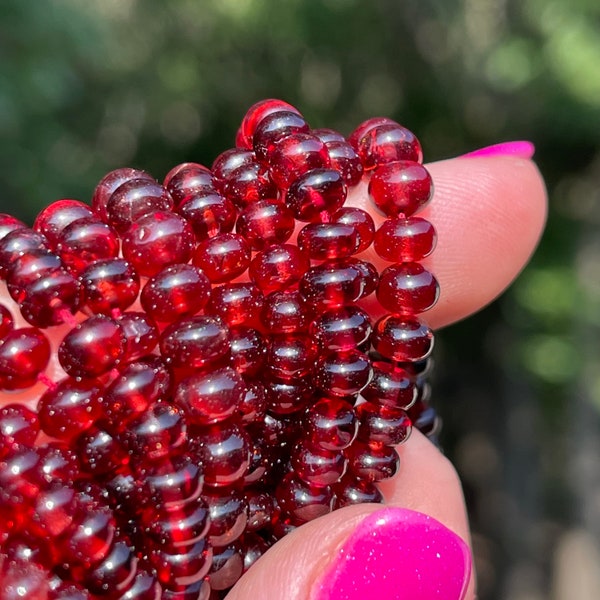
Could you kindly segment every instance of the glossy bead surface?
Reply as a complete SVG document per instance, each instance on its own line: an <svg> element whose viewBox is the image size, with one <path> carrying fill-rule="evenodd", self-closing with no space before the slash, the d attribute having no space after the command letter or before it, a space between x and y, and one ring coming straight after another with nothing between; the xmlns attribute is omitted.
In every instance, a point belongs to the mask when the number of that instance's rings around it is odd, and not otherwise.
<svg viewBox="0 0 600 600"><path fill-rule="evenodd" d="M85 304L89 310L96 314L112 315L114 310L123 311L130 307L138 296L140 285L139 276L130 263L122 258L111 258L111 259L99 261L89 265L81 274L79 278L82 286L83 296Z"/></svg>
<svg viewBox="0 0 600 600"><path fill-rule="evenodd" d="M370 246L373 241L375 230L375 226L372 217L365 211L359 208L350 206L344 206L332 214L332 221L336 223L340 223L351 226L356 230L359 241L357 253L363 252Z"/></svg>
<svg viewBox="0 0 600 600"><path fill-rule="evenodd" d="M435 305L439 296L439 285L434 276L419 263L399 263L386 268L381 274L377 290L377 299L384 308L395 314L413 315L427 311Z"/></svg>
<svg viewBox="0 0 600 600"><path fill-rule="evenodd" d="M136 360L152 352L158 343L159 333L157 326L149 317L146 313L133 311L128 311L118 316L117 320L124 334L126 342L125 347L125 359L131 361Z"/></svg>
<svg viewBox="0 0 600 600"><path fill-rule="evenodd" d="M309 336L301 334L291 334L272 337L267 351L266 364L269 377L279 381L290 381L299 379L307 375L314 366L316 355L316 347Z"/></svg>
<svg viewBox="0 0 600 600"><path fill-rule="evenodd" d="M197 316L184 319L170 325L163 331L160 340L161 353L167 363L176 367L198 368L213 363L227 355L229 350L228 329L220 320L209 316Z"/></svg>
<svg viewBox="0 0 600 600"><path fill-rule="evenodd" d="M5 336L0 346L0 388L6 390L24 389L33 385L40 373L44 371L49 361L51 348L47 337L38 328L15 328Z"/></svg>
<svg viewBox="0 0 600 600"><path fill-rule="evenodd" d="M355 476L361 479L373 482L391 478L397 472L400 462L399 456L394 447L374 442L369 443L356 439L351 446L344 451L348 461L348 468Z"/></svg>
<svg viewBox="0 0 600 600"><path fill-rule="evenodd" d="M171 212L157 211L138 218L131 226L123 237L122 250L124 258L128 260L139 274L145 276L153 276L166 267L175 264L188 262L191 257L195 242L195 236L191 226L183 217Z"/></svg>
<svg viewBox="0 0 600 600"><path fill-rule="evenodd" d="M277 99L266 99L257 102L250 107L242 120L236 141L237 146L243 148L252 148L254 134L257 127L263 119L274 112L287 111L300 114L296 108L284 101Z"/></svg>
<svg viewBox="0 0 600 600"><path fill-rule="evenodd" d="M253 151L250 149L251 145L246 148L237 147L226 150L219 155L212 163L211 170L216 189L221 190L226 180L236 169L256 160Z"/></svg>
<svg viewBox="0 0 600 600"><path fill-rule="evenodd" d="M415 385L410 375L403 369L390 363L381 361L375 361L372 366L373 368L373 377L370 383L361 393L366 400L383 405L406 410L413 404L416 398L416 392Z"/></svg>
<svg viewBox="0 0 600 600"><path fill-rule="evenodd" d="M358 479L353 473L347 473L340 481L333 486L335 497L335 509L351 505L369 503L383 503L384 499L382 494L374 483L368 480Z"/></svg>
<svg viewBox="0 0 600 600"><path fill-rule="evenodd" d="M11 444L21 444L27 446L33 446L40 428L38 415L23 404L5 404L0 409L0 457Z"/></svg>
<svg viewBox="0 0 600 600"><path fill-rule="evenodd" d="M248 282L242 283L233 283L225 284L213 288L211 294L209 303L206 308L207 313L217 316L225 323L229 326L245 324L251 325L258 322L258 318L264 302L264 296L257 286Z"/></svg>
<svg viewBox="0 0 600 600"><path fill-rule="evenodd" d="M258 330L243 325L230 327L230 337L231 363L237 372L246 377L251 377L255 376L263 369L266 357L267 347L267 343L264 337Z"/></svg>
<svg viewBox="0 0 600 600"><path fill-rule="evenodd" d="M332 169L318 168L303 174L294 181L286 192L285 199L286 204L290 207L297 220L309 222L322 220L322 213L333 213L341 207L346 199L347 189L340 173Z"/></svg>
<svg viewBox="0 0 600 600"><path fill-rule="evenodd" d="M209 507L210 524L208 534L208 540L212 546L225 546L237 540L245 531L248 520L248 506L243 494L233 488L212 488L205 491L202 496Z"/></svg>
<svg viewBox="0 0 600 600"><path fill-rule="evenodd" d="M211 569L209 573L209 578L211 589L216 590L226 590L235 584L242 574L244 565L241 548L235 543L227 546L217 547L213 548L213 557Z"/></svg>
<svg viewBox="0 0 600 600"><path fill-rule="evenodd" d="M256 126L253 135L253 148L258 160L264 163L268 163L270 155L278 141L284 137L296 133L309 133L309 127L305 120L297 111L291 110L279 110L264 116Z"/></svg>
<svg viewBox="0 0 600 600"><path fill-rule="evenodd" d="M10 311L7 307L0 303L0 342L14 327L14 319Z"/></svg>
<svg viewBox="0 0 600 600"><path fill-rule="evenodd" d="M413 133L399 124L387 123L381 123L369 128L356 142L354 147L366 171L388 163L401 160L421 163L423 159L421 145Z"/></svg>
<svg viewBox="0 0 600 600"><path fill-rule="evenodd" d="M246 380L246 389L240 405L238 408L241 420L243 424L258 423L265 415L267 408L267 400L265 387L263 383L255 380Z"/></svg>
<svg viewBox="0 0 600 600"><path fill-rule="evenodd" d="M372 330L369 315L359 307L351 305L328 310L319 314L310 326L310 331L321 348L331 351L347 351L361 346L367 342Z"/></svg>
<svg viewBox="0 0 600 600"><path fill-rule="evenodd" d="M241 235L233 233L224 233L208 239L199 244L193 256L193 264L201 268L213 284L229 281L242 274L249 267L251 255L250 246Z"/></svg>
<svg viewBox="0 0 600 600"><path fill-rule="evenodd" d="M120 234L126 233L131 225L145 215L158 211L171 211L174 207L174 202L169 192L161 185L152 179L140 178L126 181L116 189L110 197L106 206L107 222Z"/></svg>
<svg viewBox="0 0 600 600"><path fill-rule="evenodd" d="M399 161L383 165L374 170L369 182L368 191L370 197L381 212L388 217L395 217L401 215L410 216L425 206L431 199L433 192L433 183L430 175L424 166L418 163L409 161Z"/></svg>
<svg viewBox="0 0 600 600"><path fill-rule="evenodd" d="M361 181L364 170L360 158L351 145L344 140L334 140L325 142L330 161L330 167L340 173L344 181L349 188L355 186Z"/></svg>
<svg viewBox="0 0 600 600"><path fill-rule="evenodd" d="M212 551L206 539L202 538L182 552L165 548L157 548L149 553L149 561L152 565L158 579L167 589L171 588L186 587L203 579L209 571L212 560ZM163 593L162 598L166 598Z"/></svg>
<svg viewBox="0 0 600 600"><path fill-rule="evenodd" d="M140 296L140 302L143 308L156 322L171 322L181 317L193 315L205 306L209 299L211 290L210 282L202 270L191 264L176 264L164 268L146 282Z"/></svg>
<svg viewBox="0 0 600 600"><path fill-rule="evenodd" d="M26 229L27 225L20 220L13 216L9 214L5 213L0 213L0 241L9 233L16 230L21 229Z"/></svg>
<svg viewBox="0 0 600 600"><path fill-rule="evenodd" d="M244 237L254 250L260 250L272 243L282 244L288 240L294 230L295 223L293 214L288 207L275 200L263 200L246 206L239 216L236 225L236 232Z"/></svg>
<svg viewBox="0 0 600 600"><path fill-rule="evenodd" d="M165 177L163 184L173 199L177 208L189 197L196 194L214 191L214 183L212 174L208 168L200 164L187 162L173 167Z"/></svg>
<svg viewBox="0 0 600 600"><path fill-rule="evenodd" d="M375 442L390 446L402 443L408 439L411 431L411 422L405 410L395 407L372 403L367 401L358 405L356 411L359 420L358 439L367 442Z"/></svg>
<svg viewBox="0 0 600 600"><path fill-rule="evenodd" d="M304 482L312 486L320 487L333 485L341 478L346 469L346 460L343 454L339 451L325 450L319 447L306 442L302 442L293 449L290 462L296 476Z"/></svg>
<svg viewBox="0 0 600 600"><path fill-rule="evenodd" d="M135 179L146 179L154 183L153 178L147 173L143 171L131 168L121 168L112 171L105 175L96 186L92 198L92 208L98 217L107 222L106 206L111 196L116 189L128 181Z"/></svg>
<svg viewBox="0 0 600 600"><path fill-rule="evenodd" d="M37 249L16 258L9 267L6 276L7 286L9 293L15 302L20 302L26 297L25 288L30 284L45 276L55 273L62 265L61 261L57 255L45 249Z"/></svg>
<svg viewBox="0 0 600 600"><path fill-rule="evenodd" d="M275 292L270 293L265 299L264 305L261 314L261 322L268 332L274 334L281 334L302 332L307 330L312 318L312 312L302 296L296 289L291 291Z"/></svg>
<svg viewBox="0 0 600 600"><path fill-rule="evenodd" d="M430 255L435 248L437 236L432 224L427 220L417 217L404 218L400 217L386 220L377 231L374 238L374 248L379 257L391 262L417 262Z"/></svg>
<svg viewBox="0 0 600 600"><path fill-rule="evenodd" d="M348 137L348 141L355 149L359 141L364 135L374 128L381 125L388 125L397 126L398 124L392 119L385 117L372 117L360 123L351 133Z"/></svg>
<svg viewBox="0 0 600 600"><path fill-rule="evenodd" d="M265 382L265 388L267 400L267 410L273 415L284 416L298 413L306 408L313 398L314 394L314 385L311 377L306 376L287 380L281 380L267 379Z"/></svg>
<svg viewBox="0 0 600 600"><path fill-rule="evenodd" d="M350 304L357 301L363 296L365 288L365 282L362 272L352 263L346 260L331 260L309 269L302 278L299 285L300 292L308 303L320 309L334 308Z"/></svg>
<svg viewBox="0 0 600 600"><path fill-rule="evenodd" d="M287 189L293 181L303 174L314 169L329 167L329 156L325 144L317 137L308 133L293 133L282 138L275 144L268 157L269 165L269 172L272 179L280 189Z"/></svg>
<svg viewBox="0 0 600 600"><path fill-rule="evenodd" d="M203 373L196 373L178 383L175 389L173 401L184 410L192 423L199 425L209 425L223 421L236 413L240 406L245 392L245 383L241 375L234 369L229 366Z"/></svg>
<svg viewBox="0 0 600 600"><path fill-rule="evenodd" d="M284 513L289 516L298 524L304 523L329 513L333 507L334 498L332 490L329 486L316 486L306 483L301 480L293 473L288 473L279 484L276 489L275 495L278 503Z"/></svg>
<svg viewBox="0 0 600 600"><path fill-rule="evenodd" d="M20 228L10 232L0 240L0 276L1 274L4 278L15 260L24 255L32 253L34 251L48 249L48 243L43 235L29 228Z"/></svg>
<svg viewBox="0 0 600 600"><path fill-rule="evenodd" d="M350 397L359 393L369 382L372 376L371 362L368 356L359 350L353 349L331 353L320 359L315 376L315 381L318 387L327 395Z"/></svg>
<svg viewBox="0 0 600 600"><path fill-rule="evenodd" d="M236 169L229 174L222 185L222 194L231 201L238 207L242 208L264 199L272 199L277 197L277 188L269 176L268 169L264 166L255 160L249 161Z"/></svg>
<svg viewBox="0 0 600 600"><path fill-rule="evenodd" d="M257 531L269 525L273 517L275 510L274 498L269 494L261 490L247 489L244 493L248 509L248 519L246 531Z"/></svg>
<svg viewBox="0 0 600 600"><path fill-rule="evenodd" d="M352 226L330 222L328 223L311 223L302 228L298 235L297 242L299 247L302 251L307 253L312 260L325 260L335 258L345 258L350 256L358 251L360 241L356 231Z"/></svg>
<svg viewBox="0 0 600 600"><path fill-rule="evenodd" d="M305 420L307 433L312 444L325 450L338 451L348 447L353 441L356 435L358 424L353 407L350 403L340 398L322 398L309 408L306 414Z"/></svg>
<svg viewBox="0 0 600 600"><path fill-rule="evenodd" d="M91 207L77 200L69 199L63 199L51 203L43 209L36 217L32 228L43 235L48 241L50 247L55 248L61 233L65 228L75 221L84 218L94 217L94 213Z"/></svg>
<svg viewBox="0 0 600 600"><path fill-rule="evenodd" d="M249 266L249 277L261 290L265 294L284 290L298 282L308 269L310 264L308 258L300 251L296 245L288 244L273 244L256 254Z"/></svg>
<svg viewBox="0 0 600 600"><path fill-rule="evenodd" d="M105 594L107 590L114 590L118 593L126 588L128 584L136 573L138 560L135 554L135 550L127 540L123 539L114 539L108 554L100 563L95 565L90 571L86 573L83 579L88 590L101 596Z"/></svg>
<svg viewBox="0 0 600 600"><path fill-rule="evenodd" d="M177 209L178 213L190 223L198 240L203 240L221 233L227 233L233 229L236 218L236 208L232 201L211 189L197 192L185 197Z"/></svg>
<svg viewBox="0 0 600 600"><path fill-rule="evenodd" d="M425 359L432 351L434 342L433 333L430 328L420 321L399 316L389 315L381 318L375 325L371 339L374 349L386 358L399 362L416 362Z"/></svg>
<svg viewBox="0 0 600 600"><path fill-rule="evenodd" d="M129 463L130 458L126 450L115 435L108 432L103 422L86 430L75 439L74 448L77 452L81 469L95 477L107 475L122 468Z"/></svg>

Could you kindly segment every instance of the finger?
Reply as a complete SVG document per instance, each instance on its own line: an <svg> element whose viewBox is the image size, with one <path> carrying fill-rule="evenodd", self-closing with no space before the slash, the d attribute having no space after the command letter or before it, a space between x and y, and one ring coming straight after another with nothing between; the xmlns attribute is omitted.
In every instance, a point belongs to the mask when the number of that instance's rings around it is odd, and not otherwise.
<svg viewBox="0 0 600 600"><path fill-rule="evenodd" d="M466 600L474 599L474 590L467 547L469 533L463 498L458 478L452 466L427 439L416 431L407 442L398 448L402 464L397 475L381 486L388 508L403 507L412 511L391 511L393 521L410 520L417 510L419 517L424 513L445 526L441 529L423 530L420 525L404 527L397 538L373 526L379 521L385 522L390 513L382 512L382 506L370 504L347 507L304 525L285 537L268 551L244 576L227 596L228 600L249 600L255 598L268 598L272 600L312 600L391 597L429 599L426 589L413 587L420 584L437 586L439 594L431 597L462 598L461 590L466 589ZM428 557L420 543L433 548L445 547L449 553L427 567ZM377 537L390 545L386 548L367 548L369 541ZM391 581L397 595L385 595L389 590L377 586L385 586ZM405 540L412 540L411 533L418 533L417 548ZM350 572L345 570L344 555L353 564ZM454 569L446 570L445 558L453 562ZM377 559L374 563L369 563L368 554ZM364 596L365 576L369 591ZM421 565L418 557L426 559Z"/></svg>
<svg viewBox="0 0 600 600"><path fill-rule="evenodd" d="M441 291L438 303L422 316L434 329L460 320L482 308L498 296L515 278L527 262L539 241L546 217L546 190L539 172L532 161L516 157L502 156L481 158L457 158L427 165L434 182L434 194L432 202L419 214L434 223L438 236L438 244L432 255L422 263L438 278ZM379 225L385 219L373 209L364 183L352 195L348 202L371 212ZM370 247L363 257L376 265L380 272L386 265ZM378 311L375 298L371 297L367 309L371 312Z"/></svg>

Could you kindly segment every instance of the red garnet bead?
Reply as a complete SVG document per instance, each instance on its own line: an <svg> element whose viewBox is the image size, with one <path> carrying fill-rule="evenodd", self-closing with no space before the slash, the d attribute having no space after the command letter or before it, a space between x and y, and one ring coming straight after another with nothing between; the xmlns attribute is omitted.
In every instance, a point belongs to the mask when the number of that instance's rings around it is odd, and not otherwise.
<svg viewBox="0 0 600 600"><path fill-rule="evenodd" d="M196 373L178 383L175 390L173 401L184 409L191 422L198 425L209 425L223 421L236 413L242 402L245 391L245 384L241 375L234 369L229 366L203 373Z"/></svg>
<svg viewBox="0 0 600 600"><path fill-rule="evenodd" d="M56 386L47 390L38 401L38 412L41 426L44 432L52 437L65 440L70 440L92 426L95 421L102 415L102 409L100 403L100 396L102 392L102 385L93 380L78 380L68 377L59 382Z"/></svg>
<svg viewBox="0 0 600 600"><path fill-rule="evenodd" d="M246 377L251 377L255 376L262 370L265 361L267 348L265 339L261 333L255 329L243 326L232 326L230 330L231 363L237 372Z"/></svg>
<svg viewBox="0 0 600 600"><path fill-rule="evenodd" d="M306 375L301 378L291 379L288 381L279 381L268 379L265 383L265 387L268 403L267 407L268 413L267 417L272 415L283 416L290 415L302 411L312 401L314 394L314 385L310 376ZM288 443L289 439L284 438L283 442Z"/></svg>
<svg viewBox="0 0 600 600"><path fill-rule="evenodd" d="M7 307L1 304L0 305L0 342L14 327L14 319L11 313Z"/></svg>
<svg viewBox="0 0 600 600"><path fill-rule="evenodd" d="M110 226L95 217L89 217L77 220L64 228L57 237L56 249L64 265L72 272L78 274L89 265L101 260L112 258L118 256L120 244L117 236Z"/></svg>
<svg viewBox="0 0 600 600"><path fill-rule="evenodd" d="M49 205L38 214L33 225L33 229L43 235L48 241L50 247L55 248L61 233L65 228L75 221L84 218L95 217L94 212L91 207L77 200L69 199L64 199L53 202Z"/></svg>
<svg viewBox="0 0 600 600"><path fill-rule="evenodd" d="M390 262L418 262L432 253L435 247L437 237L433 225L427 220L417 217L398 217L385 220L376 233L374 239L374 248L379 257Z"/></svg>
<svg viewBox="0 0 600 600"><path fill-rule="evenodd" d="M4 213L0 213L0 240L4 238L7 234L13 231L20 229L27 229L27 225L15 217L11 215Z"/></svg>
<svg viewBox="0 0 600 600"><path fill-rule="evenodd" d="M418 140L414 134L404 127L394 122L377 124L370 127L355 141L354 134L351 135L353 145L366 171L386 163L397 161L412 161L421 163L423 159L422 149Z"/></svg>
<svg viewBox="0 0 600 600"><path fill-rule="evenodd" d="M209 523L208 539L211 546L220 547L228 545L238 539L245 531L248 520L248 506L243 494L234 488L223 487L207 489L203 492L202 497L209 507Z"/></svg>
<svg viewBox="0 0 600 600"><path fill-rule="evenodd" d="M418 320L407 317L392 315L383 317L375 324L371 340L374 349L384 357L397 362L418 362L428 357L433 348L434 339L431 329Z"/></svg>
<svg viewBox="0 0 600 600"><path fill-rule="evenodd" d="M132 311L121 314L117 319L126 338L125 354L126 360L131 361L136 360L152 352L158 343L159 333L157 326L149 317L146 313Z"/></svg>
<svg viewBox="0 0 600 600"><path fill-rule="evenodd" d="M333 485L342 477L346 469L346 460L343 454L338 451L325 450L319 447L303 441L294 448L291 455L291 465L295 475L304 482L312 486L320 487Z"/></svg>
<svg viewBox="0 0 600 600"><path fill-rule="evenodd" d="M49 361L51 348L47 338L38 328L21 328L14 329L5 336L0 345L0 389L9 390L25 389L33 385L36 381L39 374L43 372Z"/></svg>
<svg viewBox="0 0 600 600"><path fill-rule="evenodd" d="M303 481L294 473L288 473L281 481L274 492L279 506L286 515L292 518L295 524L301 524L312 520L329 513L333 508L334 497L331 487L312 485Z"/></svg>
<svg viewBox="0 0 600 600"><path fill-rule="evenodd" d="M116 189L128 181L135 179L146 179L152 182L155 180L149 174L143 171L130 168L121 168L110 172L102 178L95 188L92 199L92 208L98 217L107 222L106 206L111 196Z"/></svg>
<svg viewBox="0 0 600 600"><path fill-rule="evenodd" d="M29 228L21 228L12 231L5 235L0 241L0 275L5 277L13 262L18 258L38 250L48 249L48 243L45 237L41 234Z"/></svg>
<svg viewBox="0 0 600 600"><path fill-rule="evenodd" d="M244 323L249 324L257 324L264 300L264 296L257 286L248 282L242 283L232 283L226 284L213 288L208 306L206 312L219 317L229 326L239 325Z"/></svg>
<svg viewBox="0 0 600 600"><path fill-rule="evenodd" d="M27 446L33 446L39 431L40 427L37 414L22 404L6 404L0 408L0 456L2 456L7 448L13 444L21 444Z"/></svg>
<svg viewBox="0 0 600 600"><path fill-rule="evenodd" d="M172 197L176 206L180 206L187 198L194 194L215 191L212 174L208 168L200 164L194 163L183 163L171 169L164 179L163 185Z"/></svg>
<svg viewBox="0 0 600 600"><path fill-rule="evenodd" d="M372 129L378 126L385 125L397 126L398 124L390 118L384 117L373 117L364 121L356 127L354 131L348 136L348 142L355 148L356 148L360 139Z"/></svg>
<svg viewBox="0 0 600 600"><path fill-rule="evenodd" d="M306 334L291 334L272 337L267 353L267 371L270 379L285 382L292 382L302 378L310 372L314 366L316 355L316 349L313 340Z"/></svg>
<svg viewBox="0 0 600 600"><path fill-rule="evenodd" d="M133 266L140 275L151 277L169 265L188 262L192 255L196 240L192 227L183 217L171 212L159 211L142 216L134 222L123 237L122 247L123 255Z"/></svg>
<svg viewBox="0 0 600 600"><path fill-rule="evenodd" d="M299 247L302 251L307 253L312 260L325 260L335 258L346 258L356 253L358 250L360 242L356 229L352 226L339 223L330 222L328 223L310 223L303 228L298 235L297 242Z"/></svg>
<svg viewBox="0 0 600 600"><path fill-rule="evenodd" d="M134 221L147 214L157 211L169 211L173 209L174 205L173 199L167 190L156 181L145 178L140 178L127 181L116 189L109 198L106 208L108 222L118 233L122 234L126 232Z"/></svg>
<svg viewBox="0 0 600 600"><path fill-rule="evenodd" d="M233 233L224 233L205 240L197 246L193 259L194 265L199 266L213 283L219 283L232 280L243 273L250 265L251 251L250 246L241 235Z"/></svg>
<svg viewBox="0 0 600 600"><path fill-rule="evenodd" d="M75 448L77 452L82 470L95 477L109 474L129 464L130 456L117 438L116 434L112 434L107 431L104 423L100 423L84 431L75 441Z"/></svg>
<svg viewBox="0 0 600 600"><path fill-rule="evenodd" d="M307 434L307 438L312 444L325 450L339 451L348 447L352 443L356 436L358 424L353 406L347 401L341 398L322 398L309 408L305 417L305 426Z"/></svg>
<svg viewBox="0 0 600 600"><path fill-rule="evenodd" d="M339 172L333 169L319 168L304 173L293 182L285 194L285 202L291 209L296 219L307 222L324 220L323 215L328 215L339 209L346 201L347 189L343 179Z"/></svg>
<svg viewBox="0 0 600 600"><path fill-rule="evenodd" d="M377 297L381 305L386 309L395 314L413 315L427 311L436 304L439 294L439 285L434 276L419 263L399 263L386 268L381 274L377 290Z"/></svg>
<svg viewBox="0 0 600 600"><path fill-rule="evenodd" d="M61 261L58 256L49 250L43 249L36 249L15 259L9 267L6 276L6 280L9 293L15 302L21 302L26 296L25 290L26 286L47 275L56 272L61 268Z"/></svg>
<svg viewBox="0 0 600 600"><path fill-rule="evenodd" d="M354 475L361 479L375 482L390 478L398 471L400 460L398 454L393 446L389 446L375 442L366 442L356 439L351 446L344 451L348 461L348 468Z"/></svg>
<svg viewBox="0 0 600 600"><path fill-rule="evenodd" d="M261 314L261 320L264 327L272 334L283 334L300 332L307 330L312 318L312 312L302 296L297 290L293 290L282 292L273 292L266 297Z"/></svg>
<svg viewBox="0 0 600 600"><path fill-rule="evenodd" d="M238 234L242 235L254 250L261 250L271 243L285 243L294 231L295 221L292 211L286 206L275 200L263 200L249 205L240 213L236 225L236 230Z"/></svg>
<svg viewBox="0 0 600 600"><path fill-rule="evenodd" d="M172 322L181 317L193 315L202 309L209 300L211 289L210 282L202 270L191 264L174 264L163 269L147 281L140 295L140 301L143 308L156 322Z"/></svg>
<svg viewBox="0 0 600 600"><path fill-rule="evenodd" d="M384 503L383 496L377 487L373 482L356 478L353 473L347 473L340 481L333 486L336 499L335 504L335 509L351 505L369 503Z"/></svg>
<svg viewBox="0 0 600 600"><path fill-rule="evenodd" d="M361 181L364 170L359 157L352 146L344 140L341 141L333 140L325 142L330 162L330 167L340 173L344 181L349 188L355 186Z"/></svg>
<svg viewBox="0 0 600 600"><path fill-rule="evenodd" d="M65 372L72 377L93 378L106 373L119 364L125 353L126 338L118 322L107 316L95 315L80 323L65 336L58 349L58 359Z"/></svg>
<svg viewBox="0 0 600 600"><path fill-rule="evenodd" d="M139 276L128 261L120 258L112 258L91 264L82 272L79 278L83 289L84 302L90 312L112 315L113 311L122 311L130 307L137 298L140 286Z"/></svg>
<svg viewBox="0 0 600 600"><path fill-rule="evenodd" d="M368 341L372 330L369 315L359 307L350 305L328 310L320 314L310 325L310 331L321 348L331 351L345 351L360 347Z"/></svg>
<svg viewBox="0 0 600 600"><path fill-rule="evenodd" d="M329 167L329 156L325 144L317 137L308 133L294 133L280 139L269 154L269 171L271 178L280 189L287 189L291 183L301 175L313 169Z"/></svg>
<svg viewBox="0 0 600 600"><path fill-rule="evenodd" d="M223 195L234 203L237 207L244 207L263 199L271 199L277 197L277 188L269 176L267 168L255 160L247 162L230 173L224 182L221 187Z"/></svg>
<svg viewBox="0 0 600 600"><path fill-rule="evenodd" d="M309 267L309 259L300 251L296 245L288 244L273 244L257 254L250 264L248 273L250 278L261 290L265 294L278 291L283 291L299 281Z"/></svg>
<svg viewBox="0 0 600 600"><path fill-rule="evenodd" d="M302 116L296 111L288 110L280 110L266 115L256 126L253 137L253 149L259 161L263 163L269 163L270 155L274 149L278 141L291 134L298 133L309 133L309 126Z"/></svg>
<svg viewBox="0 0 600 600"><path fill-rule="evenodd" d="M390 446L402 443L408 439L411 431L411 422L406 412L400 408L367 402L358 405L356 408L357 415L359 420L358 439L368 442L375 442Z"/></svg>
<svg viewBox="0 0 600 600"><path fill-rule="evenodd" d="M363 252L370 246L373 241L375 230L375 226L372 217L365 211L357 207L345 206L334 212L331 218L332 222L339 223L351 226L356 230L359 241L357 253Z"/></svg>
<svg viewBox="0 0 600 600"><path fill-rule="evenodd" d="M408 372L401 368L390 363L381 361L377 361L373 363L373 378L367 387L361 391L361 395L366 399L374 403L406 410L412 406L416 399L416 388L413 379Z"/></svg>
<svg viewBox="0 0 600 600"><path fill-rule="evenodd" d="M253 151L247 148L235 147L227 150L223 152L213 161L211 169L215 186L218 191L222 190L225 183L229 176L237 169L243 166L256 161L256 158Z"/></svg>
<svg viewBox="0 0 600 600"><path fill-rule="evenodd" d="M371 363L367 355L358 350L353 349L340 352L333 352L320 359L316 372L315 380L318 387L327 395L347 397L357 395L368 384L372 376Z"/></svg>
<svg viewBox="0 0 600 600"><path fill-rule="evenodd" d="M162 333L160 340L160 347L163 358L169 364L175 367L185 367L193 369L213 363L226 356L229 351L228 329L219 319L208 316L196 316L181 320L168 326Z"/></svg>
<svg viewBox="0 0 600 600"><path fill-rule="evenodd" d="M242 400L242 403L239 408L240 418L245 425L257 423L264 418L267 408L267 401L265 387L263 384L256 381L252 381L246 385L246 391ZM236 365L236 370L240 371Z"/></svg>
<svg viewBox="0 0 600 600"><path fill-rule="evenodd" d="M378 167L374 170L368 186L368 193L375 204L387 217L395 217L400 215L409 216L424 207L431 199L433 192L433 184L430 174L424 166L416 162L408 161L399 161L385 164Z"/></svg>
<svg viewBox="0 0 600 600"><path fill-rule="evenodd" d="M236 145L240 148L246 148L251 149L253 145L253 137L256 129L263 119L274 112L287 111L300 114L296 108L288 103L278 99L265 99L254 104L249 108L244 117L240 126L236 140Z"/></svg>
<svg viewBox="0 0 600 600"><path fill-rule="evenodd" d="M227 233L233 229L237 215L235 205L231 201L213 190L205 189L193 193L185 198L179 206L176 211L189 222L193 229L198 240L203 240L221 233Z"/></svg>

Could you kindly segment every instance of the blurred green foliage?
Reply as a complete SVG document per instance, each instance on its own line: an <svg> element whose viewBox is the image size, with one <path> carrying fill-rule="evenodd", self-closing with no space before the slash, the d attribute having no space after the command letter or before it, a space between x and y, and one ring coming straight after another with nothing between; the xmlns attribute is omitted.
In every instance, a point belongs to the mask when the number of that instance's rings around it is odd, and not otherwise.
<svg viewBox="0 0 600 600"><path fill-rule="evenodd" d="M600 241L600 2L589 0L268 0L58 0L42 2L0 1L0 209L31 221L42 205L66 196L88 201L96 182L109 170L126 165L145 169L160 179L176 163L190 160L207 163L232 144L238 124L247 107L262 97L280 97L298 106L313 125L333 127L347 133L364 118L384 114L409 125L420 137L429 160L444 158L500 140L531 139L537 144L537 162L549 182L550 206L547 232L529 268L501 300L472 319L441 333L436 394L446 422L445 445L462 474L472 518L483 598L546 598L552 582L552 549L564 527L577 522L600 534L600 508L590 503L580 472L573 468L573 443L583 436L597 436L600 405Z"/></svg>

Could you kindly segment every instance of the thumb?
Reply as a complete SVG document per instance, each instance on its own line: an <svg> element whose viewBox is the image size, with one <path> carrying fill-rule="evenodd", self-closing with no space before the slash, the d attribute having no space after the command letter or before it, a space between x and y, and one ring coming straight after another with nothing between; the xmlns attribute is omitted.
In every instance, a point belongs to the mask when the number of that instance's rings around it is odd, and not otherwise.
<svg viewBox="0 0 600 600"><path fill-rule="evenodd" d="M471 568L471 553L465 540L469 539L468 528L460 485L453 468L435 447L417 432L400 449L401 467L397 475L382 487L387 505L367 504L346 507L308 523L290 533L271 548L241 579L228 595L226 600L248 600L259 598L274 600L360 600L378 599L413 600L473 600L474 596Z"/></svg>

